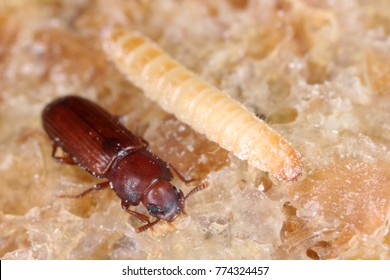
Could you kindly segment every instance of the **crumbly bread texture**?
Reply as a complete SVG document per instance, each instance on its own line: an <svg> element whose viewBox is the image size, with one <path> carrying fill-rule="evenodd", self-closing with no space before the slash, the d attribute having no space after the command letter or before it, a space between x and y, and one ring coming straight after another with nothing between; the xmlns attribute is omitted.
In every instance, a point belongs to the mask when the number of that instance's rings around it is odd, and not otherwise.
<svg viewBox="0 0 390 280"><path fill-rule="evenodd" d="M2 259L336 259L390 259L389 211L390 205L390 31L390 3L386 0L371 1L261 0L166 0L162 1L92 0L30 0L0 1L0 255ZM139 234L134 231L141 223L121 209L119 198L110 190L95 192L81 199L60 199L60 195L77 194L100 181L76 166L58 165L51 157L51 143L41 126L41 113L44 106L53 99L68 94L77 94L94 101L114 114L130 129L147 140L153 152L191 177L209 182L209 187L193 196L186 206L186 213L171 224L161 222L151 230ZM121 26L127 30L136 30L150 38L171 57L208 83L242 104L290 143L301 154L303 165L302 175L297 180L286 182L256 168L206 138L147 98L137 84L129 82L103 50L102 35L108 26ZM186 185L175 179L174 184L186 193L198 182ZM146 210L141 206L134 209L141 212Z"/></svg>

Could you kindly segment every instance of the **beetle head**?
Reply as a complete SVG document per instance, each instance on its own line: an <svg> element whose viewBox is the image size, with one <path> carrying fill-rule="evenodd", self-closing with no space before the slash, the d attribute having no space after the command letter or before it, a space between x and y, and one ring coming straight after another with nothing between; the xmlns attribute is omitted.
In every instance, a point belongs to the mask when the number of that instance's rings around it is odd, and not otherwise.
<svg viewBox="0 0 390 280"><path fill-rule="evenodd" d="M149 189L147 193L143 195L142 199L142 203L146 206L148 211L150 215L170 222L174 220L178 214L182 212L184 208L184 203L185 199L182 191L173 186L169 181L165 180L157 180Z"/></svg>

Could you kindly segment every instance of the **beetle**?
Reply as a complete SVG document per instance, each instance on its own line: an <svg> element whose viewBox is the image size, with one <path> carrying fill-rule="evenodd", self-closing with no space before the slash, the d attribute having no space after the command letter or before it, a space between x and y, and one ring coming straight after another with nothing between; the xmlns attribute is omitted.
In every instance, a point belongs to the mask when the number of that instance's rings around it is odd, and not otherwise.
<svg viewBox="0 0 390 280"><path fill-rule="evenodd" d="M184 209L186 199L196 192L208 186L206 182L202 183L184 196L182 191L173 186L171 182L174 172L180 180L187 183L193 181L189 179L171 164L162 160L150 151L147 142L142 138L134 134L121 124L118 117L112 115L96 104L82 97L70 95L56 99L47 105L42 112L42 123L44 129L53 142L52 157L60 163L76 164L98 178L106 178L105 182L99 183L77 195L62 197L80 198L92 191L110 187L121 200L122 208L146 224L137 228L136 232L141 232L157 224L161 219L172 222ZM145 206L150 216L155 217L154 221L150 221L148 216L130 209L131 206L139 205L141 203ZM62 149L64 155L56 156L58 147Z"/></svg>

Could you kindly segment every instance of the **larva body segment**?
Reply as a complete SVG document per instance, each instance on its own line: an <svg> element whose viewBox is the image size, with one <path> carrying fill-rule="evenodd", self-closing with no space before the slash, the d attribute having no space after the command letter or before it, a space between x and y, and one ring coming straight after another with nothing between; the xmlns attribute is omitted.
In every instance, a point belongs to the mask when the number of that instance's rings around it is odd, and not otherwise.
<svg viewBox="0 0 390 280"><path fill-rule="evenodd" d="M181 121L188 124L195 130L203 134L208 138L234 154L241 159L264 171L270 172L279 179L292 180L301 174L302 165L300 156L287 141L239 103L215 87L206 82L174 60L147 38L138 32L131 32L118 28L111 28L103 31L103 48L108 56L122 73L134 84L143 90L147 97L156 102L165 110L173 114Z"/></svg>

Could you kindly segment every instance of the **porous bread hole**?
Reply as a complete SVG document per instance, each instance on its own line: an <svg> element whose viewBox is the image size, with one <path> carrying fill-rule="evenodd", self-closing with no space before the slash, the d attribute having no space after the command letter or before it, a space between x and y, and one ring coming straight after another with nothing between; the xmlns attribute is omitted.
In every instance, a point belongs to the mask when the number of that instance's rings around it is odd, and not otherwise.
<svg viewBox="0 0 390 280"><path fill-rule="evenodd" d="M324 62L315 60L313 59L309 59L306 63L306 80L308 84L321 84L325 82L325 81L329 79L329 75L328 71L327 66Z"/></svg>
<svg viewBox="0 0 390 280"><path fill-rule="evenodd" d="M296 216L296 213L297 209L293 206L292 205L290 202L287 202L283 204L283 210L284 214L286 214L288 216Z"/></svg>
<svg viewBox="0 0 390 280"><path fill-rule="evenodd" d="M297 232L298 230L302 228L303 224L303 223L302 219L298 218L296 214L297 214L297 210L291 203L287 202L283 204L283 212L285 216L285 218L281 231L281 235L282 239L287 238L289 234Z"/></svg>
<svg viewBox="0 0 390 280"><path fill-rule="evenodd" d="M322 257L327 255L326 249L330 248L331 246L331 244L329 242L321 240L322 241L318 241L317 243L306 250L306 255L310 258L314 260L317 260L324 259L324 257Z"/></svg>
<svg viewBox="0 0 390 280"><path fill-rule="evenodd" d="M290 107L286 107L278 110L269 114L266 118L266 122L273 124L285 124L290 123L295 121L298 115L298 111L294 108Z"/></svg>
<svg viewBox="0 0 390 280"><path fill-rule="evenodd" d="M307 249L306 251L306 255L310 258L314 260L320 260L320 258L316 252L317 251L315 251L311 249Z"/></svg>
<svg viewBox="0 0 390 280"><path fill-rule="evenodd" d="M286 235L286 234L295 232L301 228L301 223L295 220L291 219L284 221L282 228L282 235Z"/></svg>
<svg viewBox="0 0 390 280"><path fill-rule="evenodd" d="M273 183L272 182L268 176L269 175L261 175L256 179L255 186L257 186L260 190L264 192L268 192L273 187Z"/></svg>

